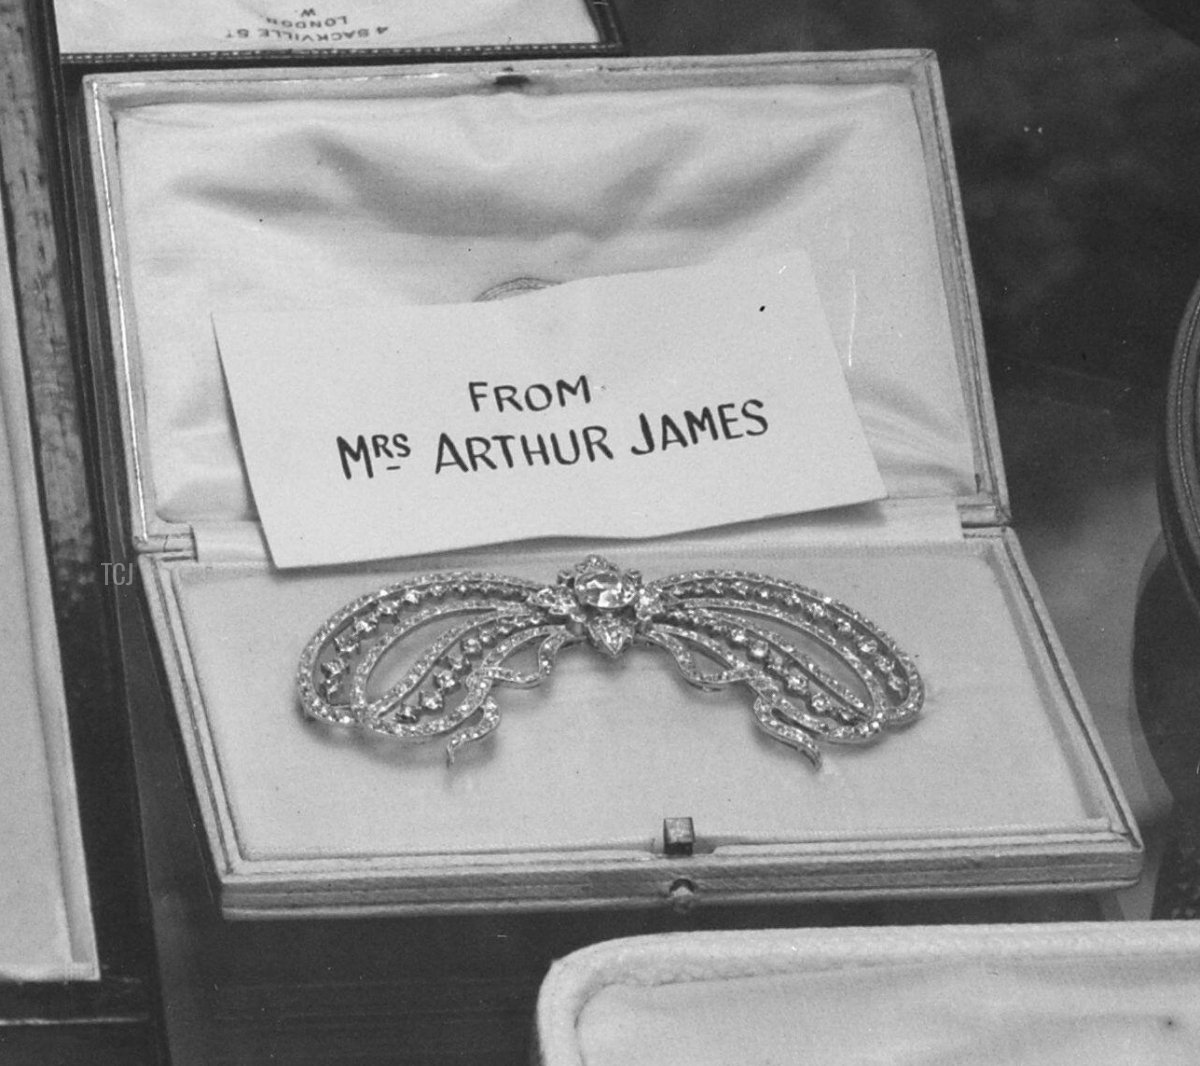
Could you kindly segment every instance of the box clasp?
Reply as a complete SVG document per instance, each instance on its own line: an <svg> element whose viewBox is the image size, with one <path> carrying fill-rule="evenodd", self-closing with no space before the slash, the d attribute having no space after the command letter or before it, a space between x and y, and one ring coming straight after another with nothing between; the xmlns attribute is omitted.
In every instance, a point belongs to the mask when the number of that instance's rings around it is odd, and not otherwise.
<svg viewBox="0 0 1200 1066"><path fill-rule="evenodd" d="M663 819L663 835L664 855L672 857L690 857L694 854L695 838L694 823L692 817L669 817Z"/></svg>

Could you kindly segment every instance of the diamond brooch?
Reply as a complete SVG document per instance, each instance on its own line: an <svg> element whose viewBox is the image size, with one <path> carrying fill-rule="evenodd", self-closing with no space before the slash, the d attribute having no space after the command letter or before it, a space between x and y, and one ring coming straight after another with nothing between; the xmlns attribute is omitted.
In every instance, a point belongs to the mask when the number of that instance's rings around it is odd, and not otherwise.
<svg viewBox="0 0 1200 1066"><path fill-rule="evenodd" d="M819 741L857 744L872 741L885 729L912 722L921 709L924 685L911 659L877 626L843 603L791 582L759 574L718 570L685 572L647 583L636 570L624 570L594 554L560 575L553 586L481 572L457 571L420 576L356 599L330 618L308 643L298 666L298 692L308 717L413 742L445 738L448 757L496 729L500 715L492 692L497 685L533 687L547 679L562 648L585 643L604 656L616 658L636 644L657 647L670 655L687 683L710 691L740 685L752 692L754 719L765 733L820 763ZM400 678L383 692L373 691L372 678L408 647ZM426 640L407 640L424 628Z"/></svg>

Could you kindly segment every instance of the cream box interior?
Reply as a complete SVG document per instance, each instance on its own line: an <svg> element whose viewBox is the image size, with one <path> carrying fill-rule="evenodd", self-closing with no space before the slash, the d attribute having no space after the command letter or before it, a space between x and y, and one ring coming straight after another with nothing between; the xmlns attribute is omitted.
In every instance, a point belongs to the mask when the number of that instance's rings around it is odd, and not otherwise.
<svg viewBox="0 0 1200 1066"><path fill-rule="evenodd" d="M584 949L556 963L540 990L537 1033L543 1066L601 1066L759 1064L802 1061L810 1066L865 1066L879 1063L1032 1066L1072 1066L1092 1062L1187 1064L1200 1059L1200 926L1186 922L858 928L666 935L612 941Z"/></svg>
<svg viewBox="0 0 1200 1066"><path fill-rule="evenodd" d="M37 476L5 217L0 215L0 408L0 738L0 945L0 981L95 981L99 975L56 624L37 483Z"/></svg>
<svg viewBox="0 0 1200 1066"><path fill-rule="evenodd" d="M452 3L426 4L411 0L361 0L299 4L286 0L209 0L185 5L168 0L57 0L54 6L59 51L68 63L81 63L252 58L303 54L392 55L442 53L451 56L494 54L582 54L613 51L620 42L611 6L603 0L456 0Z"/></svg>
<svg viewBox="0 0 1200 1066"><path fill-rule="evenodd" d="M936 62L925 52L630 61L376 70L98 76L86 81L112 367L122 416L132 536L227 914L538 907L1094 887L1132 881L1142 848L1010 529ZM769 252L806 249L858 411L890 495L886 503L639 542L535 542L362 566L278 572L268 562L239 454L209 316L229 302L275 309L463 302L517 276L567 279L712 262L725 253ZM757 732L742 696L696 693L650 652L628 655L609 669L588 654L565 654L551 683L532 691L505 690L503 728L448 769L439 746L402 748L303 721L293 687L296 661L312 633L347 600L409 575L456 567L546 579L594 549L651 577L702 567L763 571L825 591L874 619L913 655L929 690L922 720L873 747L830 749L820 771ZM664 855L663 819L693 818L695 854Z"/></svg>

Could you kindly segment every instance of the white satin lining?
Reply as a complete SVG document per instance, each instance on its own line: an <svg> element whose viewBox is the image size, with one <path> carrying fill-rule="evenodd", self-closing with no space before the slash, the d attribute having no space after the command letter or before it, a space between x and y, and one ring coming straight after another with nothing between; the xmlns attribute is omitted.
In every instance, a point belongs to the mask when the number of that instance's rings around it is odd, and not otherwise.
<svg viewBox="0 0 1200 1066"><path fill-rule="evenodd" d="M147 105L116 114L131 290L144 381L142 454L152 515L162 522L236 522L254 519L208 318L214 307L316 308L468 301L495 284L523 275L557 280L706 262L725 254L807 249L860 415L891 496L952 498L974 493L976 467L931 207L926 163L909 88L900 85L822 86L792 84L552 94L503 94Z"/></svg>

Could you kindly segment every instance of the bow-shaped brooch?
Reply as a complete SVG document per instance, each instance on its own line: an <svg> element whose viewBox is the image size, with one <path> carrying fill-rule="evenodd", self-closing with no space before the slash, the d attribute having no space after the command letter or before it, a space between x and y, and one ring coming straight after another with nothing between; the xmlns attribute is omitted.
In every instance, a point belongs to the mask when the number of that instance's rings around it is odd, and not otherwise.
<svg viewBox="0 0 1200 1066"><path fill-rule="evenodd" d="M644 583L638 571L622 569L594 554L560 575L553 586L481 572L455 571L420 576L358 598L331 617L312 638L299 660L298 689L304 712L313 719L363 729L411 742L447 737L447 757L496 729L500 716L492 691L497 684L532 688L547 679L562 648L586 642L603 655L616 658L636 644L656 646L670 654L686 682L706 691L742 684L754 694L753 718L764 732L819 763L818 741L858 744L874 740L883 729L909 723L920 713L924 685L911 659L877 626L843 603L792 582L758 574L719 570L691 571ZM383 693L372 694L371 679L389 651L419 630L433 624L439 631L413 658L403 676ZM525 650L533 661L521 670L510 662Z"/></svg>

